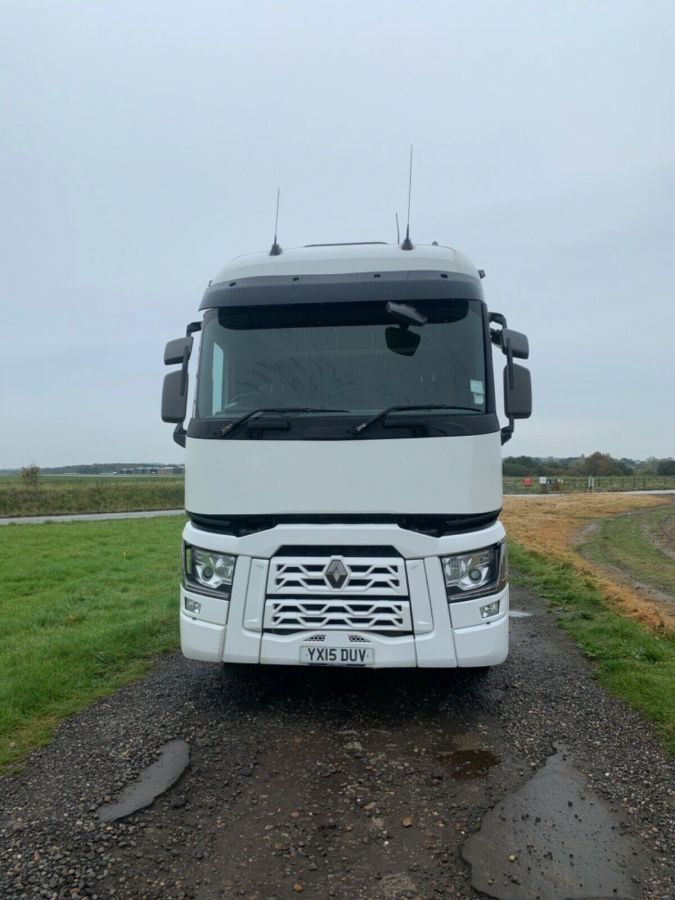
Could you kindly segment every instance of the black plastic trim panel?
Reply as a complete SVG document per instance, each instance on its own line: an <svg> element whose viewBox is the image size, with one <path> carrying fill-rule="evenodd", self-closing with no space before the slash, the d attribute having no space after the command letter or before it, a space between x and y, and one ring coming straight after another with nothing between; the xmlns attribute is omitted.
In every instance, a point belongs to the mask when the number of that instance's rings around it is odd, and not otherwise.
<svg viewBox="0 0 675 900"><path fill-rule="evenodd" d="M500 428L498 417L495 413L459 414L447 415L436 413L426 415L422 410L411 413L394 414L366 430L362 436L353 434L354 427L364 421L364 415L321 415L306 416L294 414L285 420L282 413L273 418L261 416L251 421L251 425L237 430L233 438L222 437L222 428L235 418L193 418L188 425L187 434L190 438L217 440L321 440L342 441L396 439L422 439L438 437L457 437L497 433ZM288 430L266 430L263 426L266 421L277 425L281 419L289 424ZM403 418L403 422L397 422L397 414ZM418 435L417 429L427 432Z"/></svg>
<svg viewBox="0 0 675 900"><path fill-rule="evenodd" d="M313 274L251 277L213 284L205 291L199 310L224 307L268 306L313 303L396 301L435 299L467 299L484 300L481 281L475 276L454 272L404 270L320 275Z"/></svg>
<svg viewBox="0 0 675 900"><path fill-rule="evenodd" d="M392 596L375 592L361 594L353 593L343 594L338 591L329 593L325 592L304 593L300 591L296 594L290 594L267 591L265 600L277 600L286 602L290 604L294 602L302 603L306 601L314 603L324 602L328 600L343 601L347 603L355 602L366 603L376 600L389 602L393 604L402 602L410 603L410 594ZM320 626L316 627L321 630Z"/></svg>
<svg viewBox="0 0 675 900"><path fill-rule="evenodd" d="M276 550L275 557L321 557L332 556L355 557L377 557L401 559L401 554L392 546L379 546L374 547L359 545L285 545Z"/></svg>
<svg viewBox="0 0 675 900"><path fill-rule="evenodd" d="M383 514L287 515L237 515L233 516L221 515L203 515L188 510L187 514L194 526L202 530L216 533L233 535L239 537L272 529L278 525L289 524L303 525L390 524L396 525L402 529L437 537L481 530L495 523L501 510L475 514L462 514L444 515L428 514L395 515Z"/></svg>
<svg viewBox="0 0 675 900"><path fill-rule="evenodd" d="M397 638L410 637L415 632L409 631L396 631L381 629L366 629L350 628L346 627L339 629L334 628L323 630L319 628L303 629L299 630L295 628L287 629L265 629L262 635L273 634L288 636L293 635L300 637L304 635L310 635L319 632L329 635L333 632L340 634L347 632L364 636L370 635Z"/></svg>

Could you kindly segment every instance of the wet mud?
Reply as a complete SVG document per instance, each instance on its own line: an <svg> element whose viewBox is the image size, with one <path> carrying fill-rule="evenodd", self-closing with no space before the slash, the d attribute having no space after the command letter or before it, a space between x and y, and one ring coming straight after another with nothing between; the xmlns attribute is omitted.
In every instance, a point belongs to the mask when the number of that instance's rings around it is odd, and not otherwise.
<svg viewBox="0 0 675 900"><path fill-rule="evenodd" d="M184 740L174 740L163 745L160 749L158 759L143 769L138 778L124 789L117 801L102 804L97 811L101 822L109 823L123 819L148 806L175 784L189 764L190 757L189 746Z"/></svg>

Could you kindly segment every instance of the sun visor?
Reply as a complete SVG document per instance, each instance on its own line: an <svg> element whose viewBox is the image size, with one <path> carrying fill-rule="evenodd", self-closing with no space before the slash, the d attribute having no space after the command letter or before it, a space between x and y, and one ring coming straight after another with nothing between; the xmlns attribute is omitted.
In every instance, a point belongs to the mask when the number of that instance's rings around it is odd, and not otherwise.
<svg viewBox="0 0 675 900"><path fill-rule="evenodd" d="M375 302L447 299L483 300L482 286L478 278L458 272L416 271L391 271L320 275L314 274L252 277L212 284L206 290L200 305L201 310L226 307L263 306L351 302Z"/></svg>

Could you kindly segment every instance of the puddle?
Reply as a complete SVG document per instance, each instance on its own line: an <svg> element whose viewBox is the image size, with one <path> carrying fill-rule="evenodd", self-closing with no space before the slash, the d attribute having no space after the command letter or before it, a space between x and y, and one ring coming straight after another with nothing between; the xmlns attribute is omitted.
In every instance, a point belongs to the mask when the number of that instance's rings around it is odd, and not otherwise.
<svg viewBox="0 0 675 900"><path fill-rule="evenodd" d="M136 781L125 787L117 801L101 805L97 811L102 822L114 822L150 805L156 798L167 791L178 779L189 763L189 745L183 740L174 740L163 745L158 759L142 771Z"/></svg>
<svg viewBox="0 0 675 900"><path fill-rule="evenodd" d="M439 761L450 768L454 779L461 781L473 780L485 777L489 770L501 762L500 758L490 751L483 749L467 749L461 750L444 751L438 754Z"/></svg>
<svg viewBox="0 0 675 900"><path fill-rule="evenodd" d="M462 850L464 858L472 867L472 885L476 890L498 900L574 900L616 897L626 900L640 896L636 881L640 877L634 844L621 832L621 823L600 797L589 790L584 778L559 750L521 789L505 798L483 818L480 831L467 839Z"/></svg>
<svg viewBox="0 0 675 900"><path fill-rule="evenodd" d="M520 610L514 609L509 610L509 617L514 618L524 618L531 617L532 613Z"/></svg>

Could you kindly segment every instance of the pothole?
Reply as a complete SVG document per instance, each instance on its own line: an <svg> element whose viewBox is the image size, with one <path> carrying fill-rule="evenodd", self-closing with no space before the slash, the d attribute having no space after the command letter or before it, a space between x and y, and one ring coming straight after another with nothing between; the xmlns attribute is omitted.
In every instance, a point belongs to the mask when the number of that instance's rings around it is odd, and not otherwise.
<svg viewBox="0 0 675 900"><path fill-rule="evenodd" d="M488 750L482 749L463 749L459 750L442 751L438 755L439 761L450 768L452 777L459 781L464 781L484 778L490 769L498 765L501 761L497 755Z"/></svg>

